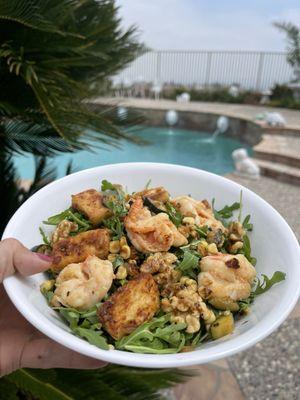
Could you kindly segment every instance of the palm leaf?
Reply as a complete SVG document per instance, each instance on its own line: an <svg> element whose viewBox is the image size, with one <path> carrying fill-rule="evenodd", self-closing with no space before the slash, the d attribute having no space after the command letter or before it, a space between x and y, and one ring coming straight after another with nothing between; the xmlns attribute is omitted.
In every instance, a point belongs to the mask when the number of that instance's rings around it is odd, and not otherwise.
<svg viewBox="0 0 300 400"><path fill-rule="evenodd" d="M4 379L14 384L19 388L27 391L41 400L82 400L96 400L100 399L111 400L159 400L163 398L158 391L165 388L185 381L194 374L192 371L171 369L151 370L130 368L113 365L101 369L92 371L82 370L69 370L59 369L47 371L39 370L20 370L13 373Z"/></svg>
<svg viewBox="0 0 300 400"><path fill-rule="evenodd" d="M77 2L70 0L61 0L60 7L54 6L52 0L26 0L12 1L0 0L0 19L11 21L32 29L48 32L64 35L69 35L81 38L83 36L73 33L61 31L58 26L54 21L59 21L62 15L61 13L61 6L64 7L65 14L71 13L74 6Z"/></svg>
<svg viewBox="0 0 300 400"><path fill-rule="evenodd" d="M24 93L29 101L28 106L39 108L53 128L62 138L73 146L87 145L88 140L81 138L86 135L86 128L100 134L91 136L92 139L108 145L117 145L117 139L122 138L132 141L132 136L127 135L110 119L108 114L101 114L90 112L85 101L98 94L99 87L104 86L108 77L122 68L144 50L135 37L136 28L130 28L124 32L120 29L120 21L117 16L117 9L113 0L102 0L98 2L94 0L29 0L11 0L6 2L0 1L0 16L6 16L6 22L0 25L0 33L5 39L0 46L0 56L3 60L0 69L0 76L4 75L4 85L11 73L19 77L20 99ZM66 36L62 32L71 34ZM30 92L34 95L30 99ZM37 36L36 29L40 30ZM28 27L28 21L32 26Z"/></svg>
<svg viewBox="0 0 300 400"><path fill-rule="evenodd" d="M5 379L1 379L0 382L0 400L19 400L19 398L17 394L18 390L17 386Z"/></svg>

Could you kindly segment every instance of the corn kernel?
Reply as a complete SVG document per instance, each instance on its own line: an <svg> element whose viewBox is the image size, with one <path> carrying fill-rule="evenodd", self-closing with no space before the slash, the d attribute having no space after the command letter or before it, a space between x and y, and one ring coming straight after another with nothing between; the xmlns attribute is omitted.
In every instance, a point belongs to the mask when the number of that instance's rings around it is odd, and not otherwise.
<svg viewBox="0 0 300 400"><path fill-rule="evenodd" d="M120 250L120 241L118 240L113 240L115 241L111 241L109 245L109 249L110 253L117 254Z"/></svg>
<svg viewBox="0 0 300 400"><path fill-rule="evenodd" d="M116 254L110 254L108 255L108 259L110 262L114 262L116 259Z"/></svg>
<svg viewBox="0 0 300 400"><path fill-rule="evenodd" d="M54 286L55 282L55 280L47 280L43 282L40 286L40 291L43 293L50 291Z"/></svg>
<svg viewBox="0 0 300 400"><path fill-rule="evenodd" d="M129 258L131 254L131 250L129 246L127 245L125 245L121 247L121 249L120 254L122 258L126 260L127 259Z"/></svg>
<svg viewBox="0 0 300 400"><path fill-rule="evenodd" d="M127 276L127 272L126 268L122 265L120 266L119 267L115 276L116 276L116 279L125 279Z"/></svg>
<svg viewBox="0 0 300 400"><path fill-rule="evenodd" d="M215 243L210 243L212 244L209 244L207 248L208 252L212 254L216 254L218 253L218 249Z"/></svg>
<svg viewBox="0 0 300 400"><path fill-rule="evenodd" d="M120 240L120 246L121 248L126 245L127 245L127 240L125 236L122 236Z"/></svg>

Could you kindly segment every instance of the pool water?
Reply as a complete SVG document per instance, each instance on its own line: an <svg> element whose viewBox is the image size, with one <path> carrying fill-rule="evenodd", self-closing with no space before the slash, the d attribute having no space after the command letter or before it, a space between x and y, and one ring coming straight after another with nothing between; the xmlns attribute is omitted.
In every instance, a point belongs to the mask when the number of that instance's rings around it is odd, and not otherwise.
<svg viewBox="0 0 300 400"><path fill-rule="evenodd" d="M73 154L65 153L51 158L51 165L57 165L57 176L61 177L65 175L66 166L71 159L73 162L73 166L76 171L101 165L126 162L159 162L185 165L202 169L219 174L224 174L233 170L234 166L231 157L232 150L246 146L238 141L221 135L213 139L211 134L199 131L193 131L181 129L175 129L152 127L145 127L134 134L137 136L146 140L151 143L141 146L137 145L124 140L120 141L121 149L112 148L102 149L98 149L94 152L82 151ZM23 179L32 179L34 175L34 163L32 155L17 155L14 160L20 177Z"/></svg>

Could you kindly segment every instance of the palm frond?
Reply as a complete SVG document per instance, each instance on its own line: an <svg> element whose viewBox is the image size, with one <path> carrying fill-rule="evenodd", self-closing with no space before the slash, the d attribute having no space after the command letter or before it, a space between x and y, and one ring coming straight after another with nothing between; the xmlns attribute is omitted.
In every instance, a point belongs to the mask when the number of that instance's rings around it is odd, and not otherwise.
<svg viewBox="0 0 300 400"><path fill-rule="evenodd" d="M71 13L76 1L70 0L60 0L60 8L56 3L56 7L51 0L20 0L16 1L10 0L11 1L1 0L0 3L0 19L11 21L32 29L64 35L69 35L79 37L83 36L70 32L65 32L60 30L57 22L62 18L61 7L64 7L65 14Z"/></svg>
<svg viewBox="0 0 300 400"><path fill-rule="evenodd" d="M76 144L72 145L61 138L57 136L56 132L50 124L43 120L41 124L30 121L25 121L21 119L15 119L3 118L0 122L0 137L7 139L5 142L8 151L18 153L28 152L37 155L52 155L58 152L71 152L83 148L85 145Z"/></svg>
<svg viewBox="0 0 300 400"><path fill-rule="evenodd" d="M0 0L0 17L6 15L6 21L0 25L0 36L4 38L0 44L0 57L3 61L0 66L0 76L5 84L11 75L17 77L21 99L25 93L28 106L40 109L52 127L62 138L73 146L77 143L86 145L87 141L81 137L86 134L86 128L99 133L90 138L104 144L115 145L118 138L132 140L131 136L126 135L107 115L90 112L85 101L98 94L99 87L104 86L108 77L123 68L143 51L143 46L137 41L135 28L130 28L126 31L120 30L120 21L117 16L117 8L113 0L28 0L12 0L8 2ZM19 20L28 23L22 25ZM39 28L39 35L35 33Z"/></svg>
<svg viewBox="0 0 300 400"><path fill-rule="evenodd" d="M59 369L47 371L39 370L20 370L13 373L6 378L8 381L14 383L17 387L28 391L34 396L42 400L73 400L97 400L101 399L110 400L158 400L163 399L158 390L186 381L193 375L193 371L170 369L153 370L129 368L115 365L111 365L102 369L93 371L81 370L71 370Z"/></svg>
<svg viewBox="0 0 300 400"><path fill-rule="evenodd" d="M0 173L1 207L0 230L1 235L6 225L10 218L18 207L20 206L21 202L22 193L18 185L18 177L11 156L7 154L0 148ZM0 140L0 147L2 144Z"/></svg>
<svg viewBox="0 0 300 400"><path fill-rule="evenodd" d="M0 379L0 400L19 400L19 398L17 394L18 392L18 388L12 383L7 380L3 379Z"/></svg>

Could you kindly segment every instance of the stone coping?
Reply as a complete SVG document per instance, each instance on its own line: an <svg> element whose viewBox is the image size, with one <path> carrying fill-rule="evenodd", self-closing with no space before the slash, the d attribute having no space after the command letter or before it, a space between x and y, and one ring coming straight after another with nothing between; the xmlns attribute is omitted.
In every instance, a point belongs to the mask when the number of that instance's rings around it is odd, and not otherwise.
<svg viewBox="0 0 300 400"><path fill-rule="evenodd" d="M177 111L204 113L219 115L224 115L233 118L242 119L256 124L271 133L289 133L300 134L300 111L281 108L241 104L234 104L210 102L195 102L181 103L171 100L159 100L135 98L108 98L100 97L93 100L93 103L98 104L113 104L111 105L121 104L126 107L145 109L165 110L173 109ZM279 128L269 127L263 124L259 120L255 120L255 116L266 112L277 112L283 115L287 123L284 128Z"/></svg>

